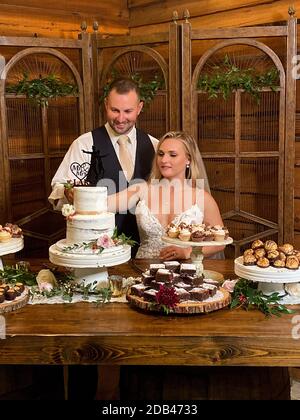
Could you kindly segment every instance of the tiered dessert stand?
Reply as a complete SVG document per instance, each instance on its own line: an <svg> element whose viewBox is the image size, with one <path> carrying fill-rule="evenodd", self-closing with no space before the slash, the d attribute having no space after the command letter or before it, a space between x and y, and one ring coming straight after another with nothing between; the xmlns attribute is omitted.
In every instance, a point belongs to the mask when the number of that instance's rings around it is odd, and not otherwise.
<svg viewBox="0 0 300 420"><path fill-rule="evenodd" d="M235 272L238 276L258 283L258 287L263 293L267 294L271 294L276 292L280 295L286 294L284 287L284 283L293 283L300 282L300 269L295 270L291 270L286 268L279 268L273 267L261 268L255 265L251 266L245 266L243 263L243 257L241 256L235 259L235 264L234 268Z"/></svg>
<svg viewBox="0 0 300 420"><path fill-rule="evenodd" d="M85 285L90 284L97 283L97 287L104 287L108 285L108 274L107 267L119 265L128 261L131 257L131 247L128 245L120 245L104 249L100 254L97 250L93 251L89 249L66 250L66 243L64 238L49 248L49 258L52 263L56 265L74 269L74 273L75 279L78 283L85 282Z"/></svg>
<svg viewBox="0 0 300 420"><path fill-rule="evenodd" d="M234 240L230 237L223 241L206 241L198 242L186 241L182 241L176 238L171 238L167 236L163 236L162 241L169 244L175 245L179 247L192 247L192 252L191 257L192 263L196 265L196 271L198 276L203 275L207 278L214 278L218 280L222 277L221 273L215 271L209 270L204 270L203 263L203 247L219 246L230 245Z"/></svg>
<svg viewBox="0 0 300 420"><path fill-rule="evenodd" d="M24 241L22 236L18 238L12 238L8 241L3 243L0 243L0 270L4 269L3 268L3 263L1 257L5 255L11 254L19 251L23 249L24 245Z"/></svg>

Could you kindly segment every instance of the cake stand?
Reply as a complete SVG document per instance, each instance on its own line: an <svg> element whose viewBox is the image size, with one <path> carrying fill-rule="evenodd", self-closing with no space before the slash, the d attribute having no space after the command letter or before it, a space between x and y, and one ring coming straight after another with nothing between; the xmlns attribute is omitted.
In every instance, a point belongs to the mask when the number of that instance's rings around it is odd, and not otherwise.
<svg viewBox="0 0 300 420"><path fill-rule="evenodd" d="M131 247L128 245L120 245L104 249L101 253L90 250L74 250L66 252L64 250L67 246L64 238L49 248L49 260L56 265L74 269L75 281L79 283L84 282L85 285L97 283L97 288L106 287L108 286L108 274L107 267L119 265L128 261L131 257Z"/></svg>
<svg viewBox="0 0 300 420"><path fill-rule="evenodd" d="M12 238L8 241L3 243L0 243L0 270L3 270L3 263L1 257L2 256L17 252L23 249L24 245L24 241L23 237L18 237L20 238Z"/></svg>
<svg viewBox="0 0 300 420"><path fill-rule="evenodd" d="M245 266L243 263L243 257L241 256L236 258L234 262L234 271L238 276L258 283L258 289L267 295L276 292L281 296L285 294L284 285L286 283L293 283L300 282L300 269L295 270L291 270L286 268L278 268L270 266L266 268L261 268L255 265L251 266Z"/></svg>
<svg viewBox="0 0 300 420"><path fill-rule="evenodd" d="M192 247L191 259L193 264L195 264L196 268L196 272L199 276L203 275L207 278L214 278L219 281L221 273L210 270L205 272L203 265L203 260L204 256L202 251L203 247L218 246L222 246L232 244L233 240L230 236L226 240L220 241L206 241L198 242L186 241L182 241L176 238L171 238L167 236L163 236L162 239L163 242L185 248L188 247Z"/></svg>

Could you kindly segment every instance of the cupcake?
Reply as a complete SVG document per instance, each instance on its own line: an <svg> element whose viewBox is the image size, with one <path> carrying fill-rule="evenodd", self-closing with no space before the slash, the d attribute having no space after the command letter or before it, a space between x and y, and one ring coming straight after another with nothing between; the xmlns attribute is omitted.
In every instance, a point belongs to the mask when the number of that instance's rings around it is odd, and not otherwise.
<svg viewBox="0 0 300 420"><path fill-rule="evenodd" d="M167 235L171 238L177 238L179 234L179 230L177 226L175 225L170 225L167 230Z"/></svg>
<svg viewBox="0 0 300 420"><path fill-rule="evenodd" d="M191 237L191 241L196 242L202 242L204 240L205 236L203 230L201 231L202 230L198 230L193 232L192 231Z"/></svg>
<svg viewBox="0 0 300 420"><path fill-rule="evenodd" d="M0 232L0 241L1 243L8 242L12 237L12 236L8 231L4 230L3 230L1 231Z"/></svg>
<svg viewBox="0 0 300 420"><path fill-rule="evenodd" d="M180 231L178 238L182 241L189 241L191 237L191 233L189 229L187 228L182 228Z"/></svg>
<svg viewBox="0 0 300 420"><path fill-rule="evenodd" d="M221 242L225 240L225 231L221 228L217 230L212 231L214 232L213 234L214 236L214 240L218 242Z"/></svg>

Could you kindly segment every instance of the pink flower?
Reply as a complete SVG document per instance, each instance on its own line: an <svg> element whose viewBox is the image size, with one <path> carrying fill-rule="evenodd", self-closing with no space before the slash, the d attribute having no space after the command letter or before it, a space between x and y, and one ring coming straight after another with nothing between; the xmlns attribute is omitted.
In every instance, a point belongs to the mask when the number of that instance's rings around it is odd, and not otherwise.
<svg viewBox="0 0 300 420"><path fill-rule="evenodd" d="M222 287L226 290L231 293L234 291L235 284L237 283L238 279L234 279L236 280L225 280L223 284L222 283Z"/></svg>
<svg viewBox="0 0 300 420"><path fill-rule="evenodd" d="M45 282L40 282L38 285L40 293L41 292L46 291L44 292L49 292L53 289L53 285L51 283L44 281Z"/></svg>
<svg viewBox="0 0 300 420"><path fill-rule="evenodd" d="M97 245L98 247L107 248L115 246L115 245L112 239L106 234L100 236L97 241Z"/></svg>

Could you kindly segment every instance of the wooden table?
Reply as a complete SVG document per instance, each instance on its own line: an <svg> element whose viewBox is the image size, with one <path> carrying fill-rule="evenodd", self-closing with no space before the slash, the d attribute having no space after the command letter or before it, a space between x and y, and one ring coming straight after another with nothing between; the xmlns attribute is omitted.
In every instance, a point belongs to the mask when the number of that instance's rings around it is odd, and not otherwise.
<svg viewBox="0 0 300 420"><path fill-rule="evenodd" d="M99 307L90 303L50 305L29 305L14 312L5 314L6 326L6 339L0 340L0 364L64 364L141 365L192 365L215 366L300 366L300 339L292 339L292 327L300 334L300 329L292 321L294 316L300 314L300 305L295 306L296 314L267 318L257 310L249 311L224 309L204 315L178 316L166 316L153 313L144 313L129 307L129 304L115 303L106 304ZM206 269L213 269L223 273L226 277L232 275L233 261L209 260L204 263ZM128 263L113 269L115 274L138 275ZM136 260L140 266L145 267L146 261Z"/></svg>

